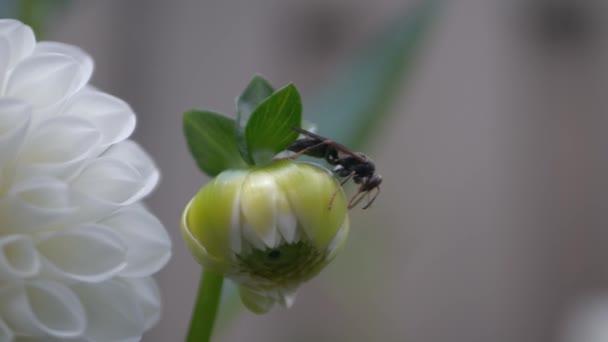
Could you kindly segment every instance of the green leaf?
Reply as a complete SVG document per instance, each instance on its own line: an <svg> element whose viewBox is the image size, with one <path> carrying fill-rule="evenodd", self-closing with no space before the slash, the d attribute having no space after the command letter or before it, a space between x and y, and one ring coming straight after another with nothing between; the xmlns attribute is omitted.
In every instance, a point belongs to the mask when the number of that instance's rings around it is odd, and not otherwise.
<svg viewBox="0 0 608 342"><path fill-rule="evenodd" d="M246 125L247 121L258 105L273 94L275 90L269 82L260 75L255 75L240 95L236 100L237 110L237 122L243 129Z"/></svg>
<svg viewBox="0 0 608 342"><path fill-rule="evenodd" d="M441 0L427 0L408 11L386 26L383 30L341 74L337 79L319 92L319 96L308 102L305 117L318 125L319 133L352 148L358 149L371 137L372 133L390 112L390 104L402 87L404 78L410 75L409 71L415 63L417 54L422 47L430 27L436 17L441 4Z"/></svg>
<svg viewBox="0 0 608 342"><path fill-rule="evenodd" d="M291 128L294 127L300 127L302 107L300 96L296 88L292 83L275 92L258 106L252 114L245 128L245 140L248 151L251 158L256 164L263 164L268 162L278 153L286 149L291 143L297 139L298 133Z"/></svg>
<svg viewBox="0 0 608 342"><path fill-rule="evenodd" d="M238 151L236 136L236 128L235 121L222 115L208 111L193 110L188 112L184 113L184 131L189 149L199 168L205 173L210 176L215 176L225 170L231 168L244 168L248 165L241 157Z"/></svg>
<svg viewBox="0 0 608 342"><path fill-rule="evenodd" d="M237 126L237 134L239 151L242 158L252 164L253 164L253 159L252 161L246 145L245 136L245 128L251 115L261 102L272 95L275 91L271 84L260 75L255 75L248 85L236 100L237 112L237 118L236 122Z"/></svg>

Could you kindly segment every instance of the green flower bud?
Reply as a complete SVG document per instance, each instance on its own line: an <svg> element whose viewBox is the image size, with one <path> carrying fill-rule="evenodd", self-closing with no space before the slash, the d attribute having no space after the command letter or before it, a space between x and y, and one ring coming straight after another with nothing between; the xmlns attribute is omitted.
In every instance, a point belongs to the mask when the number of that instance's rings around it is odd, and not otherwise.
<svg viewBox="0 0 608 342"><path fill-rule="evenodd" d="M229 170L222 173L202 188L186 207L182 219L182 233L190 250L203 267L222 273L240 285L240 293L243 303L252 311L258 313L267 312L276 302L288 308L293 302L297 287L317 274L334 258L347 237L349 226L345 197L341 187L328 170L308 163L300 163L287 160L246 170Z"/></svg>

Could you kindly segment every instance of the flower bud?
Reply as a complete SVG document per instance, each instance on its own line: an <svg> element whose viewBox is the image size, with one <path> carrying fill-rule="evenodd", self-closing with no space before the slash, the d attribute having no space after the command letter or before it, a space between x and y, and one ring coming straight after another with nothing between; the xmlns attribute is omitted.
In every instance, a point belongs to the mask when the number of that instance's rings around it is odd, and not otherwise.
<svg viewBox="0 0 608 342"><path fill-rule="evenodd" d="M243 303L252 311L258 313L266 312L277 302L286 307L292 305L297 287L320 272L334 257L346 239L349 227L345 197L341 187L329 171L309 163L300 163L287 160L246 170L226 170L202 188L186 207L182 219L182 233L189 248L201 265L209 270L220 272L240 285L240 293Z"/></svg>

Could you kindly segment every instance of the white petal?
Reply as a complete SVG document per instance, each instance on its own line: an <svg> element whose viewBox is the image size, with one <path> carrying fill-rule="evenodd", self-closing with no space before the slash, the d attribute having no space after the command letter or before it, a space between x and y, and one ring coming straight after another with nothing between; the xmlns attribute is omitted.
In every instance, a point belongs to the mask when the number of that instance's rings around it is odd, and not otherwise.
<svg viewBox="0 0 608 342"><path fill-rule="evenodd" d="M56 179L48 178L40 178L38 179L32 179L20 183L14 184L5 197L0 199L0 232L7 233L31 233L56 225L66 219L71 217L78 212L78 208L74 204L79 202L79 198L74 198L67 184Z"/></svg>
<svg viewBox="0 0 608 342"><path fill-rule="evenodd" d="M285 201L278 187L271 176L263 172L252 172L247 177L243 184L240 197L243 228L243 235L254 245L258 244L258 240L261 240L267 247L272 248L276 247L280 241L280 236L277 231L276 223L277 209L277 202L282 200Z"/></svg>
<svg viewBox="0 0 608 342"><path fill-rule="evenodd" d="M6 289L0 294L0 311L7 324L12 327L17 335L48 336L63 338L77 337L83 333L87 324L84 310L78 299L71 290L61 284L49 281L36 280L27 282L22 286Z"/></svg>
<svg viewBox="0 0 608 342"><path fill-rule="evenodd" d="M242 231L241 232L244 239L248 242L251 247L255 249L262 250L266 249L266 245L259 235L258 235L256 231L252 225L248 223L243 223L241 226ZM248 245L242 245L242 253L245 254L249 253L249 249L245 247ZM241 220L244 220L244 217L241 217Z"/></svg>
<svg viewBox="0 0 608 342"><path fill-rule="evenodd" d="M296 296L297 294L295 289L293 290L282 289L280 290L279 291L279 298L280 298L279 302L282 306L286 308L290 308L295 302Z"/></svg>
<svg viewBox="0 0 608 342"><path fill-rule="evenodd" d="M4 55L0 56L8 61L8 68L12 68L17 62L31 54L36 44L34 34L31 28L16 20L10 19L0 19L0 37L5 38L9 46L8 55Z"/></svg>
<svg viewBox="0 0 608 342"><path fill-rule="evenodd" d="M86 89L76 94L69 102L64 112L65 115L77 116L84 118L92 123L98 130L101 134L101 141L102 149L122 141L126 139L134 130L136 121L135 115L129 105L120 99L105 93L96 90Z"/></svg>
<svg viewBox="0 0 608 342"><path fill-rule="evenodd" d="M327 248L329 253L327 257L329 260L333 259L343 246L349 231L349 220L347 215L345 221L343 225L336 234L332 241L330 243Z"/></svg>
<svg viewBox="0 0 608 342"><path fill-rule="evenodd" d="M23 60L12 70L7 81L5 94L10 97L15 97L24 100L33 105L34 109L43 109L60 103L79 90L83 80L83 75L80 65L77 60L69 56L53 53L33 55Z"/></svg>
<svg viewBox="0 0 608 342"><path fill-rule="evenodd" d="M4 37L0 36L0 94L4 94L4 85L6 78L8 70L9 57L10 53L10 46L8 40Z"/></svg>
<svg viewBox="0 0 608 342"><path fill-rule="evenodd" d="M138 144L131 140L127 140L111 147L102 157L119 160L138 171L139 179L143 182L143 186L137 196L140 198L147 196L154 188L157 185L160 178L160 173L153 160Z"/></svg>
<svg viewBox="0 0 608 342"><path fill-rule="evenodd" d="M100 141L101 136L94 126L85 120L73 117L57 117L46 120L32 131L22 150L17 167L17 174L19 178L27 178L38 175L52 176L63 179L67 179L75 173L94 152Z"/></svg>
<svg viewBox="0 0 608 342"><path fill-rule="evenodd" d="M129 285L121 281L114 280L101 283L93 284L78 284L72 287L79 297L85 308L88 319L88 324L85 335L93 341L111 341L129 339L141 337L146 326L144 315L142 308L139 304L137 295Z"/></svg>
<svg viewBox="0 0 608 342"><path fill-rule="evenodd" d="M34 244L30 237L25 235L6 235L0 237L0 279L6 278L21 279L36 275L40 269L40 261Z"/></svg>
<svg viewBox="0 0 608 342"><path fill-rule="evenodd" d="M290 211L285 211L279 210L280 214L277 217L277 224L278 230L284 240L288 243L292 243L296 241L297 229L297 220L294 214Z"/></svg>
<svg viewBox="0 0 608 342"><path fill-rule="evenodd" d="M232 207L231 216L230 239L230 248L233 253L230 257L234 258L243 252L243 238L241 230L241 224L240 201L240 193L241 191L239 187L235 193Z"/></svg>
<svg viewBox="0 0 608 342"><path fill-rule="evenodd" d="M138 171L121 162L103 158L99 158L85 168L77 178L73 181L72 185L75 190L90 198L92 203L100 209L104 206L108 206L117 208L121 206L133 203L141 198L138 194L145 185L139 176Z"/></svg>
<svg viewBox="0 0 608 342"><path fill-rule="evenodd" d="M45 263L52 275L59 276L85 282L99 282L110 278L119 273L126 265L126 260L127 247L118 235L109 228L99 225L88 224L66 231L55 232L50 234L38 243L37 248L39 252L44 258Z"/></svg>
<svg viewBox="0 0 608 342"><path fill-rule="evenodd" d="M14 335L14 334L11 328L1 319L0 320L0 341L13 341Z"/></svg>
<svg viewBox="0 0 608 342"><path fill-rule="evenodd" d="M73 58L79 63L81 70L80 84L76 85L78 89L83 88L89 80L93 72L94 66L94 62L90 55L80 48L76 46L58 42L46 41L41 41L36 44L33 54L57 53L69 56Z"/></svg>
<svg viewBox="0 0 608 342"><path fill-rule="evenodd" d="M108 218L101 221L100 223L109 227L120 235L127 248L126 261L126 266L120 273L121 276L128 277L139 277L151 275L161 269L168 261L171 255L171 241L165 229L160 221L153 215L140 206L134 206L122 209Z"/></svg>
<svg viewBox="0 0 608 342"><path fill-rule="evenodd" d="M27 130L29 126L31 115L31 108L25 102L9 98L0 98L0 169L7 165L12 160L19 151L23 141L25 139Z"/></svg>
<svg viewBox="0 0 608 342"><path fill-rule="evenodd" d="M151 328L159 321L161 312L161 301L160 292L156 283L152 277L143 277L141 278L125 278L124 281L132 286L133 291L136 295L144 316L144 321L145 331Z"/></svg>
<svg viewBox="0 0 608 342"><path fill-rule="evenodd" d="M104 206L117 207L131 204L139 200L150 192L158 182L159 173L147 155L135 144L131 142L124 142L110 148L102 157L98 158L88 165L72 183L74 189L87 197L93 203L95 208L100 208Z"/></svg>

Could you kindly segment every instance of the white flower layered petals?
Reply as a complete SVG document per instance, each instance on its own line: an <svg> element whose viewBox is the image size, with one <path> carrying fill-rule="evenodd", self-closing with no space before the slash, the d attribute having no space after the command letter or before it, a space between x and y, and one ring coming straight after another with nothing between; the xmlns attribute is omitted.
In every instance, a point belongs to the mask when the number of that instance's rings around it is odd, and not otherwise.
<svg viewBox="0 0 608 342"><path fill-rule="evenodd" d="M45 266L45 270L49 277L56 277L84 282L99 282L107 280L113 277L126 267L126 261L127 247L119 234L108 227L96 224L85 224L69 230L56 231L46 235L37 244L37 250L43 258ZM87 259L83 259L81 255L87 255Z"/></svg>
<svg viewBox="0 0 608 342"><path fill-rule="evenodd" d="M139 278L126 278L122 280L130 286L134 295L136 296L138 305L142 311L144 320L143 322L146 330L152 328L157 323L160 318L160 309L161 305L160 298L159 289L156 283L150 277L143 277Z"/></svg>
<svg viewBox="0 0 608 342"><path fill-rule="evenodd" d="M112 228L113 231L118 232L127 246L126 263L126 267L120 271L120 275L124 277L141 277L150 275L161 269L167 262L170 257L171 245L168 235L160 221L142 207L137 206L126 207L120 210L111 216L101 221L102 224Z"/></svg>
<svg viewBox="0 0 608 342"><path fill-rule="evenodd" d="M114 145L100 157L90 162L71 182L71 188L81 197L80 202L82 206L81 214L89 217L104 218L120 208L134 203L140 200L151 192L159 181L160 175L149 156L136 144L130 141L126 141L121 143Z"/></svg>
<svg viewBox="0 0 608 342"><path fill-rule="evenodd" d="M93 157L93 153L100 142L101 135L95 127L87 121L76 117L56 117L45 121L36 127L30 134L22 149L16 170L17 179L29 178L41 174L69 180L84 164L88 160Z"/></svg>
<svg viewBox="0 0 608 342"><path fill-rule="evenodd" d="M64 285L56 282L41 280L26 281L23 286L16 286L9 288L4 288L0 293L0 312L8 326L12 328L14 335L27 335L37 337L51 336L63 338L78 337L84 332L87 324L84 309L75 293Z"/></svg>
<svg viewBox="0 0 608 342"><path fill-rule="evenodd" d="M110 281L94 284L86 284L82 283L73 287L74 292L79 296L89 319L89 323L86 328L86 335L90 340L97 341L121 341L131 339L141 333L146 327L146 310L144 310L148 303L142 300L135 291L140 288L122 280L112 280Z"/></svg>
<svg viewBox="0 0 608 342"><path fill-rule="evenodd" d="M94 66L94 61L87 53L78 47L71 45L58 42L46 41L42 41L37 43L32 55L55 54L69 56L73 58L77 61L80 68L79 77L80 82L76 82L74 85L75 89L80 89L86 85L93 74Z"/></svg>
<svg viewBox="0 0 608 342"><path fill-rule="evenodd" d="M27 103L11 98L4 98L0 97L0 175L2 175L4 170L9 162L12 162L19 151L22 144L26 136L26 133L30 123L31 113L31 108Z"/></svg>
<svg viewBox="0 0 608 342"><path fill-rule="evenodd" d="M68 98L76 93L88 79L83 66L73 57L56 53L42 53L32 55L21 62L10 72L6 85L5 92L5 96L18 98L31 104L35 110L48 110L60 104Z"/></svg>
<svg viewBox="0 0 608 342"><path fill-rule="evenodd" d="M87 84L93 72L94 63L90 56L78 47L55 42L36 43L31 29L16 20L0 19L0 341L136 341L159 320L161 307L159 292L151 276L166 264L171 254L171 242L161 222L139 203L158 183L160 175L152 160L139 145L127 139L135 127L135 115L128 104Z"/></svg>
<svg viewBox="0 0 608 342"><path fill-rule="evenodd" d="M35 276L40 272L41 263L33 239L28 235L13 234L0 237L0 281L8 279L23 279Z"/></svg>
<svg viewBox="0 0 608 342"><path fill-rule="evenodd" d="M140 180L141 187L135 196L137 198L141 198L148 195L156 186L160 179L160 173L150 157L138 144L131 140L127 140L119 144L114 145L102 156L105 158L116 160L124 163L135 171Z"/></svg>
<svg viewBox="0 0 608 342"><path fill-rule="evenodd" d="M7 70L12 68L16 64L24 58L30 55L34 49L36 45L35 37L31 28L16 20L8 19L4 19L0 21L0 53L2 53L2 57L0 67L4 67L0 71L3 77Z"/></svg>
<svg viewBox="0 0 608 342"><path fill-rule="evenodd" d="M97 130L101 135L100 147L103 151L109 146L125 140L134 130L136 121L135 115L129 105L123 101L106 93L91 89L83 89L70 100L65 109L64 115L73 116L86 119L95 126Z"/></svg>
<svg viewBox="0 0 608 342"><path fill-rule="evenodd" d="M0 233L36 233L43 230L60 225L70 220L74 216L78 214L77 200L67 183L53 178L41 178L14 183L4 197L0 199Z"/></svg>

